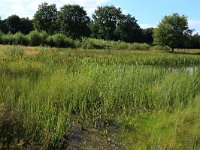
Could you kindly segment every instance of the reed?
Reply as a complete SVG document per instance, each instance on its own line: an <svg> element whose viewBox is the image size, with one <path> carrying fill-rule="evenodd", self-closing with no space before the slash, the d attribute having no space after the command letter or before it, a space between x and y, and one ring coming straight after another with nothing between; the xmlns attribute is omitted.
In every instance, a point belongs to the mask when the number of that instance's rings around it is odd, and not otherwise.
<svg viewBox="0 0 200 150"><path fill-rule="evenodd" d="M194 148L198 149L200 146L198 130L200 125L199 107L200 85L200 57L197 55L176 55L168 53L145 51L112 51L69 49L59 49L39 47L34 50L40 53L36 55L26 55L26 48L20 47L8 47L0 47L0 51L4 52L0 56L0 131L0 148L26 148L39 147L43 149L62 149L62 140L74 120L81 122L81 126L85 128L90 127L104 129L112 121L116 122L117 126L117 139L123 139L121 142L129 149L173 149ZM192 70L187 68L195 66Z"/></svg>

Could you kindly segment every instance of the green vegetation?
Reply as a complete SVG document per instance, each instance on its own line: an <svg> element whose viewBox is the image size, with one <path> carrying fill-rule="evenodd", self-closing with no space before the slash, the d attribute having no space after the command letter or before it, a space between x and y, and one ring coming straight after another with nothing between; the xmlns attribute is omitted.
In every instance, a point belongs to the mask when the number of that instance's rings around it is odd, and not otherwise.
<svg viewBox="0 0 200 150"><path fill-rule="evenodd" d="M23 35L23 34L19 32L15 34L1 34L0 37L0 44L8 45L12 45L39 46L48 46L52 47L69 48L77 48L96 49L103 49L122 50L120 49L127 50L148 50L152 47L150 45L143 43L129 43L118 41L107 41L99 39L87 38L83 38L75 40L69 37L64 34L59 33L57 34L49 35L45 32L32 31L27 35Z"/></svg>
<svg viewBox="0 0 200 150"><path fill-rule="evenodd" d="M0 149L6 148L9 149L65 149L66 136L70 131L72 126L80 126L80 132L91 129L98 131L100 135L105 134L107 138L107 144L110 141L117 141L127 149L200 149L200 143L199 123L200 115L200 56L192 54L175 54L156 50L142 51L120 50L109 50L106 43L108 50L66 49L37 47L1 46L0 53ZM60 35L51 38L60 40ZM123 49L124 43L118 49ZM108 46L113 46L110 42ZM95 43L95 40L89 39ZM184 49L180 51L184 53Z"/></svg>
<svg viewBox="0 0 200 150"><path fill-rule="evenodd" d="M173 49L172 50L175 48L180 48L184 47L184 46L188 39L187 39L192 32L192 30L189 30L187 19L187 17L183 16L178 15L180 14L175 13L169 16L165 16L154 32L154 40L155 44L165 46L169 46Z"/></svg>
<svg viewBox="0 0 200 150"><path fill-rule="evenodd" d="M193 30L189 29L188 24L188 18L183 15L179 15L178 13L174 13L168 16L164 16L162 20L157 27L153 28L142 29L138 24L136 18L130 14L124 14L120 8L112 5L110 6L101 6L97 8L91 18L87 14L83 7L75 4L73 5L68 4L63 6L57 10L56 4L50 4L43 2L38 6L38 10L36 11L32 20L29 20L29 18L21 18L17 15L13 15L3 20L0 19L0 36L1 38L1 33L6 34L9 34L4 36L9 39L0 43L5 44L3 43L15 44L21 44L21 42L13 43L11 39L10 34L14 34L20 32L26 35L30 33L34 34L36 40L39 39L39 33L37 36L35 32L42 32L48 34L48 36L52 36L49 41L54 41L54 34L60 38L61 38L60 34L64 35L75 40L79 40L84 37L85 38L92 38L115 41L121 41L131 43L147 43L153 46L157 46L161 45L165 50L168 45L173 50L176 48L200 49L200 38L199 34L192 34ZM57 46L57 44L48 44L48 42L41 45L50 45ZM67 43L60 46L67 45L66 47L69 47L68 41L67 39ZM33 46L42 44L40 43L38 44L30 44ZM64 38L66 37L62 37L62 42ZM21 36L23 39L25 38Z"/></svg>

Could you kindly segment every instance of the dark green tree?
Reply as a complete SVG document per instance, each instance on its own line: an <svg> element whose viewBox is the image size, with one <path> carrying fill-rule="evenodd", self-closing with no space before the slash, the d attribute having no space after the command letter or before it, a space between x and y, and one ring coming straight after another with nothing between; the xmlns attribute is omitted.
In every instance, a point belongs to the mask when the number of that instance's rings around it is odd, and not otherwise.
<svg viewBox="0 0 200 150"><path fill-rule="evenodd" d="M166 46L166 45L171 47L173 52L174 50L174 48L180 48L184 47L184 44L187 39L187 36L193 31L189 30L188 25L187 17L185 16L180 16L179 14L175 13L169 16L165 16L157 27L154 32L154 43L158 45Z"/></svg>
<svg viewBox="0 0 200 150"><path fill-rule="evenodd" d="M20 25L20 32L24 34L27 34L31 32L32 30L33 32L33 21L31 20L28 19L30 18L21 18Z"/></svg>
<svg viewBox="0 0 200 150"><path fill-rule="evenodd" d="M142 42L142 31L140 27L137 23L137 20L129 14L127 15L121 15L121 16L117 25L115 33L117 38L117 40L121 40L127 42Z"/></svg>
<svg viewBox="0 0 200 150"><path fill-rule="evenodd" d="M86 11L81 6L77 5L66 5L64 6L63 6L58 14L58 23L60 27L60 31L64 34L65 34L74 38L78 38L82 36L89 36L90 32L90 29L88 25L90 21L89 17L87 15Z"/></svg>
<svg viewBox="0 0 200 150"><path fill-rule="evenodd" d="M38 9L35 14L34 17L34 28L39 31L46 31L48 34L52 34L58 31L57 22L57 9L55 4L53 4L49 5L49 4L45 2L40 5L39 5Z"/></svg>
<svg viewBox="0 0 200 150"><path fill-rule="evenodd" d="M3 33L8 33L9 31L8 26L6 20L1 20L0 25L0 31Z"/></svg>
<svg viewBox="0 0 200 150"><path fill-rule="evenodd" d="M13 34L14 34L20 31L20 21L21 21L20 17L16 15L11 15L13 16L9 16L6 20L6 22L9 32Z"/></svg>
<svg viewBox="0 0 200 150"><path fill-rule="evenodd" d="M115 34L117 26L118 22L119 23L122 16L122 12L120 8L116 8L115 6L104 6L102 7L98 7L95 11L95 12L92 17L93 19L91 23L92 37L101 39L112 40L117 40L117 38Z"/></svg>
<svg viewBox="0 0 200 150"><path fill-rule="evenodd" d="M153 42L153 36L154 28L146 28L148 29L143 29L143 34L144 38L143 36L143 42L145 43L152 44Z"/></svg>
<svg viewBox="0 0 200 150"><path fill-rule="evenodd" d="M186 42L185 47L188 48L192 48L193 49L198 48L199 50L200 46L200 35L196 34L188 36L188 40Z"/></svg>

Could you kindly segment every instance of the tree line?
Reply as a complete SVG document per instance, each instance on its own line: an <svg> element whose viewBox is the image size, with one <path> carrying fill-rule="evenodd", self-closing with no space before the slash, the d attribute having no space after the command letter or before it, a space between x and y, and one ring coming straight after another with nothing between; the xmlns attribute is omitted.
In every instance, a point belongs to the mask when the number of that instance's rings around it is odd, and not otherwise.
<svg viewBox="0 0 200 150"><path fill-rule="evenodd" d="M200 48L200 36L197 34L193 35L191 30L188 27L187 17L175 13L169 16L165 16L156 29L152 28L143 29L139 26L135 17L129 14L123 14L121 9L114 6L102 6L97 8L91 18L87 14L83 7L79 5L65 5L58 10L55 4L49 4L45 2L40 4L32 20L28 18L20 18L19 16L15 15L10 16L4 20L0 20L0 31L5 34L9 33L14 34L20 32L24 34L28 34L32 31L35 30L40 32L45 31L48 35L52 35L60 33L74 39L78 39L82 37L88 37L100 39L118 41L122 41L131 43L135 42L153 44L165 46L169 46L173 49L174 48Z"/></svg>

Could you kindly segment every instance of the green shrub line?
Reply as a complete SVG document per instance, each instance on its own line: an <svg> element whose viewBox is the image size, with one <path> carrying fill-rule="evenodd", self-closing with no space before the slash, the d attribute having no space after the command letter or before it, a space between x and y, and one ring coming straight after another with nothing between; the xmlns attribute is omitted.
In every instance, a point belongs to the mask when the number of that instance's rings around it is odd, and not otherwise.
<svg viewBox="0 0 200 150"><path fill-rule="evenodd" d="M15 45L34 46L47 46L61 48L75 48L94 49L99 49L118 50L138 50L145 51L150 50L151 46L145 43L128 43L120 41L108 41L100 39L89 38L85 38L77 39L75 40L63 34L59 33L53 35L49 35L45 32L32 31L27 35L25 35L19 32L15 34L0 34L0 44L7 45Z"/></svg>

